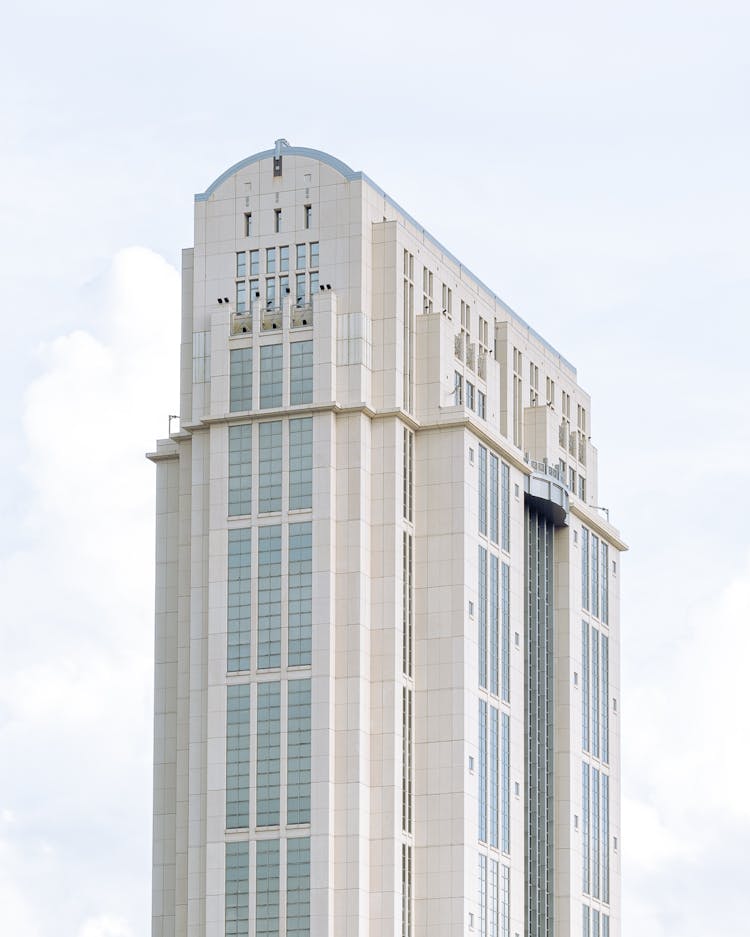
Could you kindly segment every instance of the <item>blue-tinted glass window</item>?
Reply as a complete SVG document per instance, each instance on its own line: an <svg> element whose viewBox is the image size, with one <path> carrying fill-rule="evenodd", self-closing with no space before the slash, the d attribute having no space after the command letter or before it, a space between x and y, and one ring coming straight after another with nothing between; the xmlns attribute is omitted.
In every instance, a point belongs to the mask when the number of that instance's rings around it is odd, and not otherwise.
<svg viewBox="0 0 750 937"><path fill-rule="evenodd" d="M259 513L277 512L281 511L282 503L282 421L262 422L259 427L259 480L258 484L259 496Z"/></svg>
<svg viewBox="0 0 750 937"><path fill-rule="evenodd" d="M312 629L312 523L307 522L289 524L288 584L288 666L310 665L311 661Z"/></svg>
<svg viewBox="0 0 750 937"><path fill-rule="evenodd" d="M241 348L230 350L230 412L242 411L252 409L252 348Z"/></svg>
<svg viewBox="0 0 750 937"><path fill-rule="evenodd" d="M279 840L259 840L256 845L256 924L255 933L256 937L279 937L279 880L280 876L279 863Z"/></svg>
<svg viewBox="0 0 750 937"><path fill-rule="evenodd" d="M275 826L279 824L280 802L279 794L280 788L280 684L276 681L258 683L256 792L257 826Z"/></svg>
<svg viewBox="0 0 750 937"><path fill-rule="evenodd" d="M248 684L228 686L227 691L226 785L226 825L228 829L249 827L250 735L250 688Z"/></svg>
<svg viewBox="0 0 750 937"><path fill-rule="evenodd" d="M260 346L260 398L259 405L261 409L277 408L282 406L283 381L283 346L279 344Z"/></svg>
<svg viewBox="0 0 750 937"><path fill-rule="evenodd" d="M281 527L277 525L259 528L258 535L258 651L258 667L263 669L280 667L281 637Z"/></svg>
<svg viewBox="0 0 750 937"><path fill-rule="evenodd" d="M251 611L251 546L252 530L248 528L231 529L228 534L227 628L227 669L230 672L250 669Z"/></svg>
<svg viewBox="0 0 750 937"><path fill-rule="evenodd" d="M311 770L311 679L289 680L288 687L287 773L287 823L292 824L310 823Z"/></svg>
<svg viewBox="0 0 750 937"><path fill-rule="evenodd" d="M295 405L311 403L313 399L313 343L311 339L306 341L292 342L290 346L290 405Z"/></svg>
<svg viewBox="0 0 750 937"><path fill-rule="evenodd" d="M228 513L230 516L251 514L251 467L252 445L252 424L247 424L229 426L228 435Z"/></svg>
<svg viewBox="0 0 750 937"><path fill-rule="evenodd" d="M289 510L312 508L312 466L313 444L313 421L312 417L289 419Z"/></svg>

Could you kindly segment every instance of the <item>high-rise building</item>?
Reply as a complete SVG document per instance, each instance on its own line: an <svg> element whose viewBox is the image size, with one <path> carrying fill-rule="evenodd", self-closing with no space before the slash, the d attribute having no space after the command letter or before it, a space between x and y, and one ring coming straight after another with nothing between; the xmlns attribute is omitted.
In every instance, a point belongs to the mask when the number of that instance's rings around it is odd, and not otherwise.
<svg viewBox="0 0 750 937"><path fill-rule="evenodd" d="M153 906L153 937L619 937L619 557L625 546L598 502L590 400L569 363L369 178L325 153L280 142L230 168L195 199L195 244L183 254L180 423L150 456L157 465L157 566Z"/></svg>

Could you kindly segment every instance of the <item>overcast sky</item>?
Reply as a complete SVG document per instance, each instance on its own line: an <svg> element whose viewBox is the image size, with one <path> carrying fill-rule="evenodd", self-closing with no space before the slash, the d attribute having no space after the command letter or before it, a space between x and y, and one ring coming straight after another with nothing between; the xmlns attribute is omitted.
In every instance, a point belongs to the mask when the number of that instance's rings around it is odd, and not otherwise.
<svg viewBox="0 0 750 937"><path fill-rule="evenodd" d="M593 400L592 436L600 451L600 499L632 548L623 563L624 932L639 937L746 937L750 822L748 720L744 694L750 650L750 552L747 493L750 488L750 186L749 182L750 5L738 0L533 3L381 0L370 8L337 2L211 3L10 0L0 29L0 311L3 325L0 442L0 933L14 937L142 937L150 927L151 723L153 604L153 466L142 458L178 406L179 249L192 244L192 197L231 164L286 137L292 144L322 149L366 172L574 363Z"/></svg>

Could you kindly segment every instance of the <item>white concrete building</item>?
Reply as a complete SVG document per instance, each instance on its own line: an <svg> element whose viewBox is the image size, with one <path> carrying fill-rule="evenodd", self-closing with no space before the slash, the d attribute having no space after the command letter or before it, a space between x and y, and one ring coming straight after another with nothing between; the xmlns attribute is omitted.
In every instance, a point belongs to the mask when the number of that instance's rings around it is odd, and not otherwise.
<svg viewBox="0 0 750 937"><path fill-rule="evenodd" d="M153 937L304 937L620 937L619 646L619 534L597 506L597 453L591 441L591 403L572 366L367 177L327 154L278 141L275 148L242 160L195 198L195 245L183 254L180 426L149 455L157 465L157 573L153 902Z"/></svg>

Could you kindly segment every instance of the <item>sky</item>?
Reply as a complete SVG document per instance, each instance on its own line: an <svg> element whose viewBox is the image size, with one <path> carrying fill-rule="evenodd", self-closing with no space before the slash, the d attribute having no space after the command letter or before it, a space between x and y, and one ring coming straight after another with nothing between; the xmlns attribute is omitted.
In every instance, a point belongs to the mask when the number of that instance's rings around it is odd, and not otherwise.
<svg viewBox="0 0 750 937"><path fill-rule="evenodd" d="M631 0L627 3L393 2L363 8L325 0L271 4L70 0L66 3L9 0L0 32L0 315L2 324L0 454L0 933L21 937L138 937L149 932L152 716L154 467L143 458L178 407L179 251L192 243L193 196L232 164L281 138L328 152L368 174L573 363L592 398L592 437L599 450L600 499L632 548L622 561L623 933L647 937L746 937L750 827L748 711L741 696L750 656L750 544L745 517L750 478L750 182L750 5L726 0Z"/></svg>

